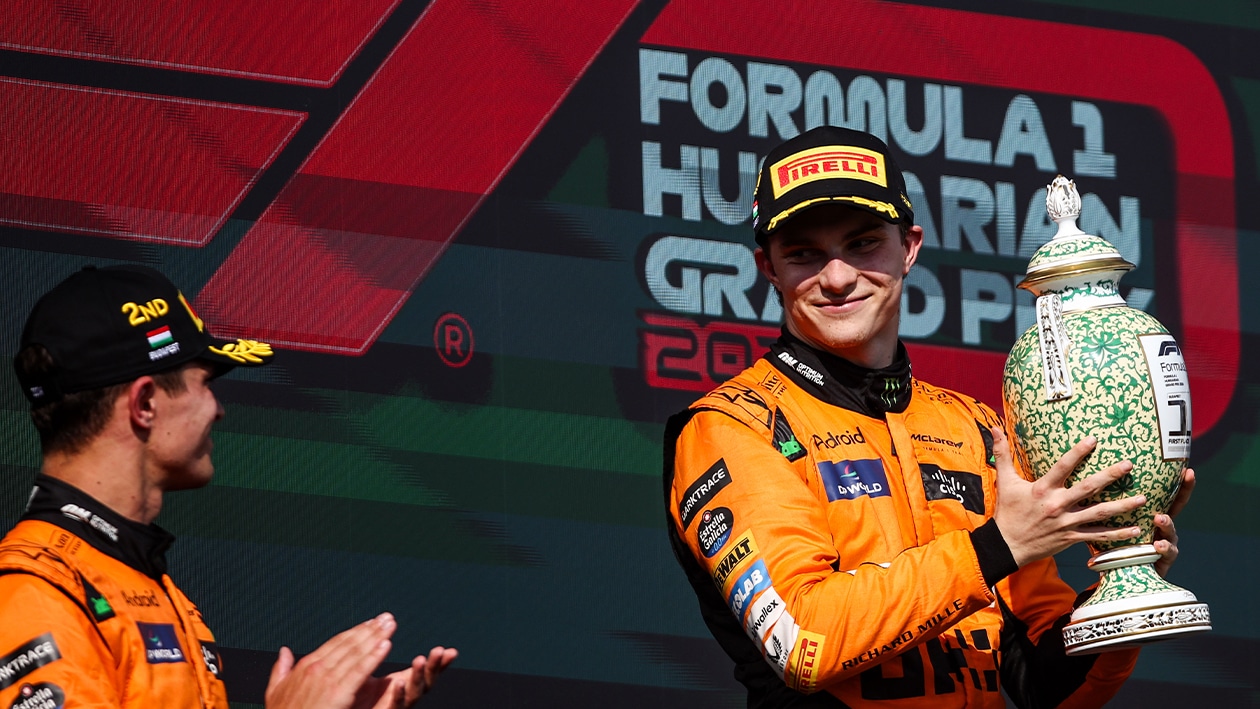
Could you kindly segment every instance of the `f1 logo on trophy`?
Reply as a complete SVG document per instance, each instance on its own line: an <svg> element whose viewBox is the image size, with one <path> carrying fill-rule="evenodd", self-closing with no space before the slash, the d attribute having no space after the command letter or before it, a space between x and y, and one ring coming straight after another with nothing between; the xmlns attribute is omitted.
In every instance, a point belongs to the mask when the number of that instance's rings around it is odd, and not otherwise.
<svg viewBox="0 0 1260 709"><path fill-rule="evenodd" d="M1125 459L1134 463L1131 473L1098 495L1105 500L1145 493L1148 505L1106 521L1107 526L1139 526L1143 533L1134 539L1091 546L1090 568L1101 573L1101 581L1091 597L1074 611L1063 633L1068 655L1096 653L1211 629L1208 607L1188 591L1166 581L1155 572L1154 514L1167 511L1179 488L1190 451L1191 415L1188 374L1177 342L1154 316L1128 306L1118 290L1119 278L1133 267L1108 240L1083 233L1076 225L1082 202L1073 182L1059 175L1048 188L1047 210L1058 226L1056 236L1034 253L1021 286L1036 295L1036 323L1017 340L1008 357L1002 381L1008 436L1025 471L1039 478L1086 433L1097 437L1097 448L1068 479L1070 485Z"/></svg>

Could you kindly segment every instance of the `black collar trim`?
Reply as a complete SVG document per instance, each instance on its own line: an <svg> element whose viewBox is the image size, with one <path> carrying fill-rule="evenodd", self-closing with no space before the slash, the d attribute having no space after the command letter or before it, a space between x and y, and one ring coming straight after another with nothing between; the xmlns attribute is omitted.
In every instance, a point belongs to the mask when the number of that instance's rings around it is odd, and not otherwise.
<svg viewBox="0 0 1260 709"><path fill-rule="evenodd" d="M878 369L867 369L842 358L816 349L792 335L784 328L779 339L771 345L765 357L773 366L799 386L819 400L874 418L883 418L886 412L901 413L909 405L913 389L910 363L906 349L900 341L892 365Z"/></svg>
<svg viewBox="0 0 1260 709"><path fill-rule="evenodd" d="M96 549L155 579L160 579L167 571L165 553L174 540L173 535L155 524L144 525L125 518L77 488L63 481L40 474L36 477L34 490L22 519L40 520L55 525L83 539Z"/></svg>

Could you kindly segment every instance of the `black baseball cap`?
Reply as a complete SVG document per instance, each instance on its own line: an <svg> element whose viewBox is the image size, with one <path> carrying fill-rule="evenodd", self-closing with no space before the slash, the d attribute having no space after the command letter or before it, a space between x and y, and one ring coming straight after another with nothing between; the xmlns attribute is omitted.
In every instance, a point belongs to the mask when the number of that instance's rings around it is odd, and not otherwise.
<svg viewBox="0 0 1260 709"><path fill-rule="evenodd" d="M912 206L906 194L904 177L885 143L871 134L841 127L819 126L788 140L771 150L764 161L758 177L752 210L752 223L757 243L764 248L768 237L792 217L814 206L829 203L846 205L867 211L891 223L913 224Z"/></svg>
<svg viewBox="0 0 1260 709"><path fill-rule="evenodd" d="M227 340L212 337L185 297L171 281L153 268L135 265L100 267L88 266L65 279L37 301L28 318L21 337L20 350L35 343L44 346L53 357L51 371L33 376L17 372L23 391L34 409L60 399L66 394L114 385L174 368L196 359L216 365L219 375L236 366L259 366L269 362L274 354L269 344L247 339Z"/></svg>

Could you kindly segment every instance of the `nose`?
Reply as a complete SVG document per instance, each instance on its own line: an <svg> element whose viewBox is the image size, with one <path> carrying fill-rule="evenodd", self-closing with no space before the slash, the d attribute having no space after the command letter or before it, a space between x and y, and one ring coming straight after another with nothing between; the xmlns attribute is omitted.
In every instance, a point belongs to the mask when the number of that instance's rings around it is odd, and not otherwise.
<svg viewBox="0 0 1260 709"><path fill-rule="evenodd" d="M833 257L826 262L819 273L818 280L821 289L836 293L844 293L851 290L857 278L858 270L838 257Z"/></svg>

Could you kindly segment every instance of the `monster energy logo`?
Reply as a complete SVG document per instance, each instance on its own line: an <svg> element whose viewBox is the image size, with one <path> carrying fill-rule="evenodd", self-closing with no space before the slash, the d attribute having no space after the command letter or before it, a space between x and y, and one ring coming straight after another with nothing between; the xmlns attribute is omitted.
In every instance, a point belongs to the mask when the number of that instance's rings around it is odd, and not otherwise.
<svg viewBox="0 0 1260 709"><path fill-rule="evenodd" d="M884 379L884 391L880 394L880 398L887 408L891 408L895 406L897 401L897 396L899 388L899 381L897 378L889 377Z"/></svg>

